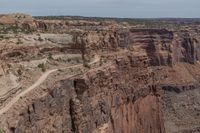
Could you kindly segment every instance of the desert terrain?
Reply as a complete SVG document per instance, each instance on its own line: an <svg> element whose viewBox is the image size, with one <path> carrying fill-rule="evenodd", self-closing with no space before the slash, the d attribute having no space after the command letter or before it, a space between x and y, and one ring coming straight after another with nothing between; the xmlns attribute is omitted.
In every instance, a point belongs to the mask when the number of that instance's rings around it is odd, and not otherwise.
<svg viewBox="0 0 200 133"><path fill-rule="evenodd" d="M11 133L119 133L200 133L200 19L138 19L96 18L61 16L35 17L24 14L17 13L0 15L0 132Z"/></svg>

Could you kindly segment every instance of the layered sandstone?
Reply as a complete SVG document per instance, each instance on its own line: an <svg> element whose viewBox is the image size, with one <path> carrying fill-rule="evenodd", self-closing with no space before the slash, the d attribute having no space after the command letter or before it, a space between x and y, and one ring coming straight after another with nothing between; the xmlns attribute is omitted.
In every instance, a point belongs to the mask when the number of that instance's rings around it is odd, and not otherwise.
<svg viewBox="0 0 200 133"><path fill-rule="evenodd" d="M151 132L159 133L164 131L160 101L160 96L159 91L154 83L152 71L148 67L148 58L145 56L137 56L130 54L124 56L117 56L113 63L101 67L94 70L90 70L82 76L78 76L70 80L61 81L58 85L51 89L51 91L40 98L35 100L31 105L23 107L25 109L21 110L19 106L15 108L19 111L14 111L11 118L7 119L8 124L5 129L8 132L81 132L86 133L91 132L111 132L115 133L128 132L142 133ZM14 123L12 122L14 117L15 119Z"/></svg>
<svg viewBox="0 0 200 133"><path fill-rule="evenodd" d="M6 17L7 16L0 17L0 23L7 26L10 25L16 27L7 33L0 40L1 48L0 52L1 64L1 80L12 75L16 78L5 80L14 82L7 87L4 81L4 87L1 92L7 92L1 96L1 105L0 112L9 102L14 97L23 92L48 70L55 70L56 72L49 75L47 79L38 86L17 101L14 105L1 115L0 124L1 129L7 132L21 133L22 132L56 132L99 133L166 133L199 132L199 111L200 107L199 98L199 86L200 76L199 61L200 57L199 34L197 30L185 28L181 30L135 28L128 25L126 26L112 22L102 21L104 22L77 20L38 20L28 16L20 17L24 15ZM13 84L23 86L20 88L15 87ZM67 66L67 70L62 68Z"/></svg>

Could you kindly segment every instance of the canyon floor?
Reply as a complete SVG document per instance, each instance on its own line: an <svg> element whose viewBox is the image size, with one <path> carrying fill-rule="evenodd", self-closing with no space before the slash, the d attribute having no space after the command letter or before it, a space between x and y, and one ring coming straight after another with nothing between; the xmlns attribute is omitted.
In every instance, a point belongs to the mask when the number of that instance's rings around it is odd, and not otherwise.
<svg viewBox="0 0 200 133"><path fill-rule="evenodd" d="M0 132L11 133L90 133L200 133L200 21L197 19L143 19L139 20L135 19L95 18L73 17L68 16L36 17L17 13L19 14L0 15Z"/></svg>

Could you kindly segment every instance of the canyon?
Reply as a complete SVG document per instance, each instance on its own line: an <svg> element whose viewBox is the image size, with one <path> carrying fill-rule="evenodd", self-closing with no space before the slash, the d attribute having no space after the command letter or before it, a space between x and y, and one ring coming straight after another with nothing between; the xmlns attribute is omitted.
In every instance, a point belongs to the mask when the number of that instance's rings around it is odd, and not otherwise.
<svg viewBox="0 0 200 133"><path fill-rule="evenodd" d="M32 17L28 15L20 14L14 14L10 15L0 15L0 60L1 64L0 71L0 132L13 133L41 133L140 133L200 133L200 36L200 23L182 23L170 21L159 21L160 27L149 27L150 25L138 23L131 24L125 20L121 21L113 20L95 20L76 19L68 17L64 18Z"/></svg>

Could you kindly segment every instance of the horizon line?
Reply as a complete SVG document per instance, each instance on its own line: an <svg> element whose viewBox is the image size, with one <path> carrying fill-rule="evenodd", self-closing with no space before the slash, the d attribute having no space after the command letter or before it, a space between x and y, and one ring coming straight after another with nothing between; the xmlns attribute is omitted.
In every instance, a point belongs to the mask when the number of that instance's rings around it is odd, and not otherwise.
<svg viewBox="0 0 200 133"><path fill-rule="evenodd" d="M0 13L0 15L4 15L15 14L20 14L29 15L33 17L75 17L90 18L100 18L115 19L200 19L200 17L125 17L109 16L94 16L90 15L92 16L88 15L62 15L64 14L58 15L59 14L53 15L33 15L28 13L18 12L12 12L8 13Z"/></svg>

